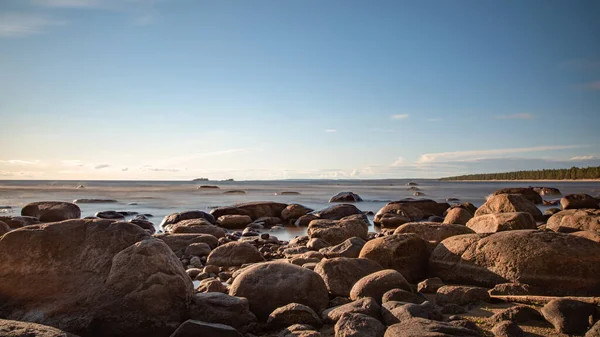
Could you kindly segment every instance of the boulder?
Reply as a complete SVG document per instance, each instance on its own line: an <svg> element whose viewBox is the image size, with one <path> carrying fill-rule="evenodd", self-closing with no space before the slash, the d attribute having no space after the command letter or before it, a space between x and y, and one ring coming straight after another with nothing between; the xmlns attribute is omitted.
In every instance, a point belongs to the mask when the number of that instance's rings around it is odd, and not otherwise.
<svg viewBox="0 0 600 337"><path fill-rule="evenodd" d="M187 320L178 327L177 330L169 337L189 337L208 336L229 337L244 337L241 333L234 328L228 325L222 324L212 323L208 323L200 321L192 320Z"/></svg>
<svg viewBox="0 0 600 337"><path fill-rule="evenodd" d="M173 234L161 233L159 234L154 234L153 236L158 239L164 241L173 252L179 257L183 256L186 248L190 245L194 243L205 243L209 245L213 249L218 245L218 239L212 235L202 234Z"/></svg>
<svg viewBox="0 0 600 337"><path fill-rule="evenodd" d="M416 294L410 291L398 288L394 288L386 292L382 297L382 303L390 302L392 301L418 304L422 303L427 300L420 294Z"/></svg>
<svg viewBox="0 0 600 337"><path fill-rule="evenodd" d="M452 336L461 337L478 337L481 335L477 331L462 327L456 326L450 323L436 321L417 317L389 326L385 333L384 337L454 337Z"/></svg>
<svg viewBox="0 0 600 337"><path fill-rule="evenodd" d="M249 310L249 303L247 299L240 297L229 296L220 292L208 292L204 293L196 293L190 311L190 319L211 323L217 323L230 325L235 328L241 331L246 331L253 324L257 321L256 316Z"/></svg>
<svg viewBox="0 0 600 337"><path fill-rule="evenodd" d="M409 205L421 211L423 215L423 218L427 218L431 216L444 216L444 212L451 206L446 202L439 203L435 201L430 199L409 200L405 200L395 201L391 202L386 205L403 204Z"/></svg>
<svg viewBox="0 0 600 337"><path fill-rule="evenodd" d="M466 202L458 204L453 204L446 210L445 214L447 215L447 213L451 210L456 209L454 208L459 208L467 211L473 215L474 215L477 209L477 207L471 203L469 202Z"/></svg>
<svg viewBox="0 0 600 337"><path fill-rule="evenodd" d="M330 198L329 203L338 202L359 202L363 201L361 197L359 195L352 192L340 192Z"/></svg>
<svg viewBox="0 0 600 337"><path fill-rule="evenodd" d="M374 219L374 223L381 226L394 228L404 223L411 221L416 221L420 220L424 218L424 214L421 210L406 203L396 202L391 202L387 204L377 212ZM394 220L394 218L398 218L402 220ZM401 222L396 225L394 224L397 222Z"/></svg>
<svg viewBox="0 0 600 337"><path fill-rule="evenodd" d="M120 220L124 219L126 217L124 215L118 212L114 211L100 211L95 214L95 217L103 219L107 219Z"/></svg>
<svg viewBox="0 0 600 337"><path fill-rule="evenodd" d="M267 320L267 326L271 329L281 329L296 324L304 324L319 328L322 324L320 317L309 307L305 305L296 303L291 303L274 310L269 316Z"/></svg>
<svg viewBox="0 0 600 337"><path fill-rule="evenodd" d="M313 210L302 205L296 204L290 204L283 209L281 213L281 219L284 221L289 221L295 219L297 219L313 211Z"/></svg>
<svg viewBox="0 0 600 337"><path fill-rule="evenodd" d="M486 288L468 286L454 286L444 285L437 290L435 300L437 305L442 306L449 304L463 305L480 302L489 302L490 298L488 291Z"/></svg>
<svg viewBox="0 0 600 337"><path fill-rule="evenodd" d="M339 220L345 217L356 215L360 215L367 221L368 221L367 217L355 206L351 204L337 204L328 207L324 209L310 213L321 219L334 220Z"/></svg>
<svg viewBox="0 0 600 337"><path fill-rule="evenodd" d="M56 328L44 325L33 323L9 320L0 319L0 336L7 337L77 337L76 335L60 330Z"/></svg>
<svg viewBox="0 0 600 337"><path fill-rule="evenodd" d="M506 213L502 213L488 214L475 217L469 220L466 226L476 233L492 233L511 230L530 229L537 229L536 221L530 213L520 212L510 212Z"/></svg>
<svg viewBox="0 0 600 337"><path fill-rule="evenodd" d="M587 296L600 294L600 258L600 245L590 240L568 234L527 230L517 230L486 234L470 234L451 237L441 242L432 253L429 262L429 271L431 276L437 276L448 283L471 284L493 287L497 284L512 282L530 284L540 294L554 295Z"/></svg>
<svg viewBox="0 0 600 337"><path fill-rule="evenodd" d="M266 261L265 259L255 246L244 242L231 242L220 246L211 251L210 255L208 255L207 264L210 265L214 265L223 267L236 266L242 266L240 265Z"/></svg>
<svg viewBox="0 0 600 337"><path fill-rule="evenodd" d="M48 224L28 226L5 234L0 243L0 316L18 320L34 320L39 323L60 327L67 331L86 336L162 336L170 333L187 317L193 290L192 282L185 272L180 262L165 243L154 238L138 226L125 222L77 219Z"/></svg>
<svg viewBox="0 0 600 337"><path fill-rule="evenodd" d="M475 217L487 214L514 212L523 212L530 213L536 221L543 221L543 216L541 212L535 204L520 194L499 194L489 197L487 200L482 206L478 208L474 215Z"/></svg>
<svg viewBox="0 0 600 337"><path fill-rule="evenodd" d="M377 216L377 222L375 222L375 225L385 228L396 228L402 225L411 221L411 219L404 215L401 214L385 213Z"/></svg>
<svg viewBox="0 0 600 337"><path fill-rule="evenodd" d="M213 225L205 219L189 219L180 221L174 224L168 225L164 228L167 232L175 234L190 233L208 234L216 237L217 238L225 237L227 233L226 230L218 226Z"/></svg>
<svg viewBox="0 0 600 337"><path fill-rule="evenodd" d="M559 189L550 187L534 187L533 190L542 196L547 195L560 195L562 194Z"/></svg>
<svg viewBox="0 0 600 337"><path fill-rule="evenodd" d="M328 242L322 239L318 238L313 238L315 239L310 239L306 245L307 248L311 250L318 250L329 247L330 245Z"/></svg>
<svg viewBox="0 0 600 337"><path fill-rule="evenodd" d="M207 221L212 224L215 224L215 218L210 214L203 211L196 210L192 211L187 211L178 213L174 213L169 215L164 218L160 225L161 228L167 229L167 226L177 223L184 220L197 219L203 219Z"/></svg>
<svg viewBox="0 0 600 337"><path fill-rule="evenodd" d="M535 308L525 305L516 305L495 314L489 319L494 322L510 321L518 323L524 323L528 321L535 320L543 320L542 315Z"/></svg>
<svg viewBox="0 0 600 337"><path fill-rule="evenodd" d="M417 288L418 292L427 293L436 293L438 289L445 285L444 284L443 282L440 278L436 277L432 277L434 278L429 278L419 283Z"/></svg>
<svg viewBox="0 0 600 337"><path fill-rule="evenodd" d="M596 306L592 304L587 303L570 299L562 299L555 299L547 303L541 310L541 312L545 319L552 324L557 332L569 334L584 334L593 324L600 317Z"/></svg>
<svg viewBox="0 0 600 337"><path fill-rule="evenodd" d="M199 284L196 288L196 292L199 293L221 293L225 294L229 293L227 288L221 281L214 278L208 278L206 279L202 279Z"/></svg>
<svg viewBox="0 0 600 337"><path fill-rule="evenodd" d="M149 221L140 219L132 219L128 222L134 224L149 232L149 234L153 234L157 231L156 230L153 223Z"/></svg>
<svg viewBox="0 0 600 337"><path fill-rule="evenodd" d="M359 257L363 258L367 258L377 262L384 268L394 269L401 273L409 282L416 282L424 278L427 268L427 262L429 254L426 242L415 234L394 234L370 240L365 245L361 251Z"/></svg>
<svg viewBox="0 0 600 337"><path fill-rule="evenodd" d="M34 224L38 224L40 223L39 219L34 217L28 216L0 216L0 221L4 222L11 229L15 229Z"/></svg>
<svg viewBox="0 0 600 337"><path fill-rule="evenodd" d="M287 204L267 201L259 201L257 202L252 202L237 204L232 206L215 208L210 213L216 218L226 215L248 215L253 221L262 217L280 217L283 210L288 206Z"/></svg>
<svg viewBox="0 0 600 337"><path fill-rule="evenodd" d="M245 215L222 215L217 220L217 225L229 229L243 229L252 222L252 217Z"/></svg>
<svg viewBox="0 0 600 337"><path fill-rule="evenodd" d="M11 229L7 224L1 221L0 222L0 236L1 236L6 233L10 231Z"/></svg>
<svg viewBox="0 0 600 337"><path fill-rule="evenodd" d="M94 204L99 203L116 203L119 201L112 199L75 199L73 202L73 203L78 204L85 204L90 203Z"/></svg>
<svg viewBox="0 0 600 337"><path fill-rule="evenodd" d="M212 250L208 244L204 243L193 243L186 247L186 248L184 252L184 255L189 257L192 256L208 256Z"/></svg>
<svg viewBox="0 0 600 337"><path fill-rule="evenodd" d="M571 194L563 197L560 201L563 210L574 209L598 209L599 207L598 200L591 196L587 194Z"/></svg>
<svg viewBox="0 0 600 337"><path fill-rule="evenodd" d="M367 298L362 298L355 301L325 310L322 314L323 320L329 323L334 323L338 321L344 314L349 313L358 313L362 314L367 315L376 319L381 319L381 308L379 304L374 300L376 299L365 297Z"/></svg>
<svg viewBox="0 0 600 337"><path fill-rule="evenodd" d="M383 337L385 333L386 327L378 320L367 315L355 313L344 313L334 326L335 337Z"/></svg>
<svg viewBox="0 0 600 337"><path fill-rule="evenodd" d="M308 229L308 234L309 238L320 238L331 244L336 245L341 243L353 237L357 237L367 240L368 226L370 225L364 220L362 215L355 215L343 218L340 220L314 220L310 222Z"/></svg>
<svg viewBox="0 0 600 337"><path fill-rule="evenodd" d="M600 210L594 209L568 209L556 213L547 220L546 228L554 231L561 232L592 231L600 231Z"/></svg>
<svg viewBox="0 0 600 337"><path fill-rule="evenodd" d="M77 219L81 217L81 212L79 207L73 203L53 201L44 201L40 202L35 202L27 204L21 211L21 216L29 216L37 218L41 222L57 222L72 219Z"/></svg>
<svg viewBox="0 0 600 337"><path fill-rule="evenodd" d="M572 235L585 238L589 240L594 241L598 243L600 243L600 232L598 231L578 231L570 234Z"/></svg>
<svg viewBox="0 0 600 337"><path fill-rule="evenodd" d="M382 307L382 315L386 325L391 325L417 317L428 319L441 320L443 316L430 301L426 301L420 304L397 302L391 302L386 302Z"/></svg>
<svg viewBox="0 0 600 337"><path fill-rule="evenodd" d="M394 234L407 234L412 233L417 235L425 241L431 242L434 247L440 242L449 237L458 235L475 233L471 230L463 225L451 224L443 224L431 222L410 222L412 223L407 223L397 228L394 232Z"/></svg>
<svg viewBox="0 0 600 337"><path fill-rule="evenodd" d="M449 224L453 224L466 225L467 222L473 217L472 213L465 209L456 207L457 208L451 208L446 215L443 221L443 223Z"/></svg>
<svg viewBox="0 0 600 337"><path fill-rule="evenodd" d="M265 262L248 267L235 278L230 289L230 295L244 297L248 299L251 311L262 321L266 321L270 313L277 308L292 303L304 304L312 308L315 312L319 313L328 305L328 291L322 278L315 272L295 265L283 262Z"/></svg>
<svg viewBox="0 0 600 337"><path fill-rule="evenodd" d="M386 269L368 275L363 277L355 283L350 292L350 299L355 300L366 297L374 298L378 303L382 303L382 297L389 290L398 288L410 291L411 287L407 280L403 276L402 274L395 270L390 269Z"/></svg>
<svg viewBox="0 0 600 337"><path fill-rule="evenodd" d="M534 189L530 187L528 188L503 188L496 191L492 194L493 196L503 194L514 194L521 195L529 200L535 204L542 204L543 200L539 193L534 190Z"/></svg>
<svg viewBox="0 0 600 337"><path fill-rule="evenodd" d="M314 270L324 281L329 293L335 296L341 296L348 297L354 284L363 277L383 269L377 262L367 259L349 258L341 257L337 258L325 259L316 265Z"/></svg>
<svg viewBox="0 0 600 337"><path fill-rule="evenodd" d="M306 227L314 220L320 219L318 217L312 214L307 214L298 218L294 223L295 226L302 227Z"/></svg>
<svg viewBox="0 0 600 337"><path fill-rule="evenodd" d="M525 337L526 335L524 331L515 323L511 321L502 321L494 326L491 331L495 337Z"/></svg>
<svg viewBox="0 0 600 337"><path fill-rule="evenodd" d="M600 320L594 324L590 330L589 329L585 335L585 337L600 337Z"/></svg>
<svg viewBox="0 0 600 337"><path fill-rule="evenodd" d="M319 249L319 250L325 257L330 258L341 257L354 258L358 258L362 249L366 243L364 239L357 237L352 237L337 245L323 248Z"/></svg>

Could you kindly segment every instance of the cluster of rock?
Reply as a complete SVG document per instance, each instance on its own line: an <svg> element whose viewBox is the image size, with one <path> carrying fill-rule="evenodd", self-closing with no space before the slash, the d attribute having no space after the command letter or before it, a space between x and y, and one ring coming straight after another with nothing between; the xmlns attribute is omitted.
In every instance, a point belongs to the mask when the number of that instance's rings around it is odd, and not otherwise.
<svg viewBox="0 0 600 337"><path fill-rule="evenodd" d="M546 217L535 205L543 203L527 189L507 189L495 192L479 209L475 205L406 199L388 203L375 216L375 224L385 229L380 233L370 233L368 217L352 204L337 204L316 212L299 204L256 202L216 208L209 212L191 211L167 215L161 224L164 233L154 233L142 217L123 222L123 217L82 219L78 205L70 202L37 202L23 207L21 216L0 217L0 335L13 336L203 336L373 336L377 337L442 336L485 336L488 330L496 336L524 336L523 323L532 321L555 328L555 333L596 336L600 333L598 299L600 295L600 213L598 200L586 195L567 195L560 200L562 209ZM475 306L501 300L514 301L514 297L542 299L543 306L516 304L487 318L484 325L461 316ZM307 235L285 242L270 234L283 226L307 226Z"/></svg>

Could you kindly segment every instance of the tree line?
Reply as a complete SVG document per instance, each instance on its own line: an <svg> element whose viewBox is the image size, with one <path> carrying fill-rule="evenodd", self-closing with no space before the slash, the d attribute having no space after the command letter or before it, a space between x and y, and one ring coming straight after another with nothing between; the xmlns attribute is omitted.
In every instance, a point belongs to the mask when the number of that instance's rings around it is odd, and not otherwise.
<svg viewBox="0 0 600 337"><path fill-rule="evenodd" d="M600 166L595 167L586 167L584 168L572 167L568 169L551 169L535 170L519 171L499 173L473 174L441 178L440 180L452 181L459 180L566 180L589 179L600 179Z"/></svg>

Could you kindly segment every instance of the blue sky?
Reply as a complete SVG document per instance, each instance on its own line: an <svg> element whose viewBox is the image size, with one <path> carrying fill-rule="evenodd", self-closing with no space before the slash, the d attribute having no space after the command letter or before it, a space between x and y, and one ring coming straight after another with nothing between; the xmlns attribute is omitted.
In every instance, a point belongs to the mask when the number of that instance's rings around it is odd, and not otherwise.
<svg viewBox="0 0 600 337"><path fill-rule="evenodd" d="M438 177L465 173L600 165L600 1L341 1L55 0L0 0L0 147L0 179L188 179L203 176L215 179L345 178L387 178Z"/></svg>

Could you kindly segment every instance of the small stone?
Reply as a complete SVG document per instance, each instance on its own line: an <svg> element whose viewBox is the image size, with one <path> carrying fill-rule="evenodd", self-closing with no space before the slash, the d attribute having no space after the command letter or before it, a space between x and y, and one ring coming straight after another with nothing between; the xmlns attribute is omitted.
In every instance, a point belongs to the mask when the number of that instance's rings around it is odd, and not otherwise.
<svg viewBox="0 0 600 337"><path fill-rule="evenodd" d="M438 289L445 285L444 284L443 282L440 278L436 277L432 277L434 278L430 278L423 281L418 284L418 292L429 293L436 293Z"/></svg>
<svg viewBox="0 0 600 337"><path fill-rule="evenodd" d="M503 321L495 325L491 330L495 337L524 337L525 335L524 331L515 323L510 321Z"/></svg>

